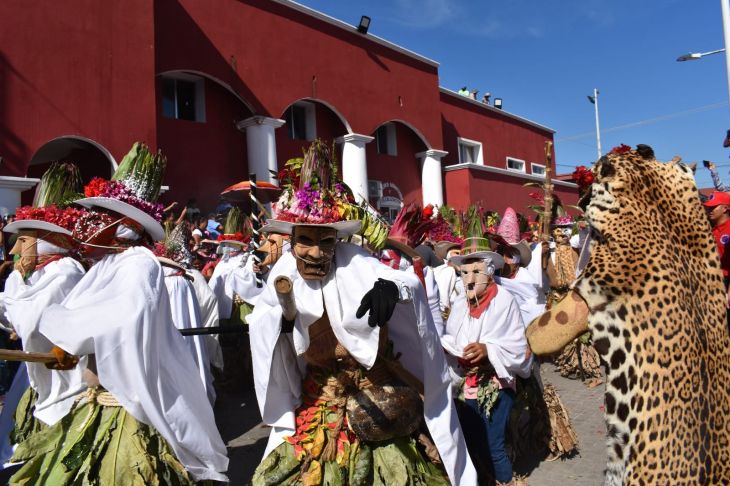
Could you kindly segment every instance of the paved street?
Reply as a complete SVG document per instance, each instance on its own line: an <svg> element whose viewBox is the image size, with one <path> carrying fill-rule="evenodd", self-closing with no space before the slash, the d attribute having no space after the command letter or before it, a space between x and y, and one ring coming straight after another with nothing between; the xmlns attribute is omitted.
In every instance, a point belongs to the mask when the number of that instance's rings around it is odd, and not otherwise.
<svg viewBox="0 0 730 486"><path fill-rule="evenodd" d="M603 385L590 389L577 380L571 380L561 377L550 364L544 364L541 369L543 380L554 384L568 409L579 439L579 454L569 459L540 463L535 469L517 471L529 475L529 485L534 486L564 486L573 484L585 486L597 486L602 484L605 465L605 427L603 419ZM253 390L244 394L221 394L216 409L218 424L224 439L229 448L230 463L229 476L232 484L239 485L248 484L254 470L261 459L269 429L261 425Z"/></svg>

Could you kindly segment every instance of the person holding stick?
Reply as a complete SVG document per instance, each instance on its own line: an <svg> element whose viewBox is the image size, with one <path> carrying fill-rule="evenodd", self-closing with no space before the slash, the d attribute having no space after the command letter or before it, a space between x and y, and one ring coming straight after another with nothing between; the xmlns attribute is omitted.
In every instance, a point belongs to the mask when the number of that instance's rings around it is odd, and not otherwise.
<svg viewBox="0 0 730 486"><path fill-rule="evenodd" d="M58 486L96 482L100 484L173 484L190 485L203 480L226 481L227 459L225 446L216 427L212 409L201 380L193 379L198 371L182 336L173 323L162 267L148 247L165 236L160 222L161 206L154 203L161 184L165 161L159 153L152 155L144 144L135 144L110 181L96 178L83 190L86 197L74 202L90 210L76 222L73 234L96 262L61 303L48 306L41 314L39 330L59 351L78 356L87 356L89 361L85 375L88 387L64 419L20 444L11 461L25 463L11 479L11 484L52 484Z"/></svg>
<svg viewBox="0 0 730 486"><path fill-rule="evenodd" d="M295 476L314 484L476 484L476 474L467 452L452 401L448 372L423 288L416 276L389 268L357 246L339 241L360 230L360 221L345 218L355 200L345 185L332 179L336 165L329 148L316 140L306 153L294 182L284 184L285 191L275 206L275 217L261 230L291 235L291 252L284 254L270 271L265 288L249 318L256 393L264 422L273 427L262 461L251 480L254 485L280 484Z"/></svg>

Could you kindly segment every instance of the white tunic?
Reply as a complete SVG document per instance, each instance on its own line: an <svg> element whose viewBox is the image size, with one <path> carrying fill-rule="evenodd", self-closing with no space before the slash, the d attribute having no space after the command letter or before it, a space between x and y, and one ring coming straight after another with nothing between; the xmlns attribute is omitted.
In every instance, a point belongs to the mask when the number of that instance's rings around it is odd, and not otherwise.
<svg viewBox="0 0 730 486"><path fill-rule="evenodd" d="M224 255L216 266L208 283L218 302L219 315L220 319L230 319L233 308L233 292L228 283L228 276L231 271L244 265L248 257L248 253L244 253L231 257Z"/></svg>
<svg viewBox="0 0 730 486"><path fill-rule="evenodd" d="M173 322L178 329L187 329L204 327L197 298L192 284L183 276L177 274L178 270L167 267L162 267L165 274L165 283L170 301L171 313ZM197 366L200 378L205 388L211 405L215 403L216 395L213 385L213 378L210 368L210 363L205 342L202 335L184 337L192 358Z"/></svg>
<svg viewBox="0 0 730 486"><path fill-rule="evenodd" d="M217 300L214 294L208 285L205 278L199 270L191 269L186 272L194 279L192 283L199 305L202 323L203 327L214 327L219 325L219 317ZM202 336L206 346L211 365L221 370L224 366L222 351L219 341L219 334Z"/></svg>
<svg viewBox="0 0 730 486"><path fill-rule="evenodd" d="M41 316L40 331L52 342L68 352L78 355L95 354L99 381L134 418L153 427L168 441L176 456L196 480L226 481L225 472L228 466L225 446L216 427L213 412L200 379L192 379L198 372L187 345L173 323L162 268L154 255L144 247L133 247L121 253L106 255L86 274L62 303L49 306Z"/></svg>
<svg viewBox="0 0 730 486"><path fill-rule="evenodd" d="M295 410L301 402L301 383L307 369L302 355L309 347L308 328L326 312L334 334L355 360L368 369L373 365L377 356L380 328L367 325L367 315L357 320L355 313L364 294L370 290L377 279L382 278L399 283L402 291L414 297L411 301L398 304L388 325L389 338L394 342L394 353L402 353L400 359L403 366L424 383L424 417L452 484L476 484L476 473L467 453L452 397L448 370L422 286L414 275L389 268L355 245L340 243L336 247L334 268L323 281L308 281L298 277L295 258L290 254L284 255L271 270L266 287L252 313L247 318L250 328L256 393L264 423L273 427L265 456L281 443L284 436L293 435L295 428ZM282 313L272 282L280 274L292 279L297 310L293 333L280 334Z"/></svg>
<svg viewBox="0 0 730 486"><path fill-rule="evenodd" d="M457 364L456 358L463 358L463 350L469 344L477 342L487 345L488 358L495 370L497 378L512 383L517 376L528 378L531 372L532 359L525 334L525 329L517 303L513 296L501 286L497 286L497 294L480 317L475 318L470 315L466 298L462 297L455 302L446 325L445 334L440 338L444 348L453 358L448 360L452 370L452 376L458 376L463 373Z"/></svg>
<svg viewBox="0 0 730 486"><path fill-rule="evenodd" d="M67 256L52 262L33 272L26 283L17 271L12 272L19 275L11 291L4 294L5 315L22 341L24 350L32 352L49 352L54 345L38 331L42 312L50 305L62 302L84 275L85 271L79 262ZM34 416L47 425L53 425L69 412L77 395L86 389L86 383L83 377L85 358L73 369L65 371L50 370L42 363L26 363L30 384L39 395L35 405Z"/></svg>

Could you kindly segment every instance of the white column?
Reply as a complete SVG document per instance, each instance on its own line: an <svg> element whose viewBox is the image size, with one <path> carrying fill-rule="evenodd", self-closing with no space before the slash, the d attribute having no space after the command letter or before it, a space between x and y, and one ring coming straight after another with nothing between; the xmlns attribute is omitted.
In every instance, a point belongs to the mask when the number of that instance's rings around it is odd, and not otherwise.
<svg viewBox="0 0 730 486"><path fill-rule="evenodd" d="M6 176L0 176L0 216L6 216L9 214L14 214L21 203L21 193L38 185L39 179L33 178Z"/></svg>
<svg viewBox="0 0 730 486"><path fill-rule="evenodd" d="M247 179L249 173L255 173L258 180L268 181L272 183L277 183L270 171L278 172L278 168L276 152L276 146L275 129L283 125L285 121L280 119L276 119L262 116L254 116L240 121L235 125L241 131L245 131L247 143L248 171L243 177Z"/></svg>
<svg viewBox="0 0 730 486"><path fill-rule="evenodd" d="M416 154L416 157L421 160L423 206L430 204L437 206L441 206L444 204L442 174L441 158L448 154L448 152L439 150L428 150Z"/></svg>
<svg viewBox="0 0 730 486"><path fill-rule="evenodd" d="M343 144L342 167L343 175L342 173L343 180L352 190L357 201L369 201L368 187L367 163L365 145L373 140L374 137L358 134L350 133L336 139L335 142Z"/></svg>

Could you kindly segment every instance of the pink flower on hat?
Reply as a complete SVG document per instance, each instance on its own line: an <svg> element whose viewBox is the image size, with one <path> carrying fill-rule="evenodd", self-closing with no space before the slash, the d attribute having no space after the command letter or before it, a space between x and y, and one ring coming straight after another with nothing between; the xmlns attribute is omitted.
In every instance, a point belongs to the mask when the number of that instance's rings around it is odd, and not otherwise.
<svg viewBox="0 0 730 486"><path fill-rule="evenodd" d="M519 230L519 224L516 212L512 207L508 207L505 211L503 218L502 218L497 230L497 234L506 240L509 244L516 244L520 241L519 238L520 233Z"/></svg>

